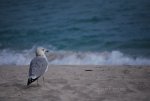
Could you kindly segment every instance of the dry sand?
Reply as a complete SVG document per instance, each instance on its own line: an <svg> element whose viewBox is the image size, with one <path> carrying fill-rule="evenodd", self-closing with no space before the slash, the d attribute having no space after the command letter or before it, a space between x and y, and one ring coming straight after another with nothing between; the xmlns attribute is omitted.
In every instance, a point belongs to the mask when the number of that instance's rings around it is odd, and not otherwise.
<svg viewBox="0 0 150 101"><path fill-rule="evenodd" d="M54 66L50 65L48 71L45 75L45 83L43 83L42 78L39 81L40 85L37 85L37 82L33 83L30 87L26 87L28 71L28 66L0 66L0 101L150 101L150 66Z"/></svg>

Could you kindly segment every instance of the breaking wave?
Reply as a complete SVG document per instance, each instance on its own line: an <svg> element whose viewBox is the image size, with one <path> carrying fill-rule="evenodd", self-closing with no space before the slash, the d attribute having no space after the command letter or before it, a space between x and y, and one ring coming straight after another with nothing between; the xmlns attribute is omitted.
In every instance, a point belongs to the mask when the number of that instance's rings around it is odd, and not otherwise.
<svg viewBox="0 0 150 101"><path fill-rule="evenodd" d="M49 56L50 62L50 64L67 65L149 65L150 63L150 59L138 58L139 57L135 58L134 58L127 56L122 53L118 51L106 52L95 53L91 52L67 52L63 51L65 52L53 53L53 56Z"/></svg>
<svg viewBox="0 0 150 101"><path fill-rule="evenodd" d="M57 51L51 50L47 55L49 63L49 64L60 65L150 65L150 59L146 58L144 58L138 57L134 58L124 54L123 53L119 51L105 52L81 52L63 51ZM16 65L29 65L29 64L31 60L34 56L34 49L36 48L33 48L29 50L20 51L22 52L17 52L7 49L1 50L0 53L0 65L9 65L13 64Z"/></svg>

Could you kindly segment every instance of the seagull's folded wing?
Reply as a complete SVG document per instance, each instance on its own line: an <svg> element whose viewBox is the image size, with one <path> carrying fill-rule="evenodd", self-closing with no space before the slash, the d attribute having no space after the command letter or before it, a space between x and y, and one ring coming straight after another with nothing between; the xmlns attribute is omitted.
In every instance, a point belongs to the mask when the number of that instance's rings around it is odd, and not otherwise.
<svg viewBox="0 0 150 101"><path fill-rule="evenodd" d="M43 72L45 72L48 65L47 60L45 58L41 57L36 57L31 61L30 66L29 73L29 77L30 77L34 76L39 77L45 73Z"/></svg>

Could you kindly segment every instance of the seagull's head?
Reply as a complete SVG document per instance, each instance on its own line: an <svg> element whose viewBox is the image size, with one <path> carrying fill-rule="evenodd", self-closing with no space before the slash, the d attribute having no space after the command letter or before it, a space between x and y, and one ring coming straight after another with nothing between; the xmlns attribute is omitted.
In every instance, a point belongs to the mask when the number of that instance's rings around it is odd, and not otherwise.
<svg viewBox="0 0 150 101"><path fill-rule="evenodd" d="M45 53L49 51L48 50L42 47L38 47L36 50L36 56L44 56L45 58Z"/></svg>

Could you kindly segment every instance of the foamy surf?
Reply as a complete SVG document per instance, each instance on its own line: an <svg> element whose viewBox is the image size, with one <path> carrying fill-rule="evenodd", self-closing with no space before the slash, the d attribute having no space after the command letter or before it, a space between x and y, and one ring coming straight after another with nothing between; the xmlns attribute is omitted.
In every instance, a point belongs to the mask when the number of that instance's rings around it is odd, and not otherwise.
<svg viewBox="0 0 150 101"><path fill-rule="evenodd" d="M49 54L47 54L48 59L49 63L49 64L58 65L150 65L150 59L146 58L142 58L138 57L134 58L126 55L119 51L105 52L81 52L63 51L57 51L51 50ZM34 48L33 48L29 50L25 50L21 52L17 52L10 50L1 50L0 53L0 65L12 65L10 64L17 65L29 65L29 64L31 60L35 55L34 54Z"/></svg>
<svg viewBox="0 0 150 101"><path fill-rule="evenodd" d="M97 53L89 52L63 52L53 53L53 57L49 56L49 59L52 61L48 62L51 64L64 65L149 65L150 63L150 59L138 58L140 57L134 58L130 57L125 55L122 53L118 51L113 51L111 52L101 52L99 53L95 52Z"/></svg>
<svg viewBox="0 0 150 101"><path fill-rule="evenodd" d="M13 65L11 64L16 65L28 65L31 59L30 53L26 52L18 52L7 50L4 50L0 51L0 65Z"/></svg>

